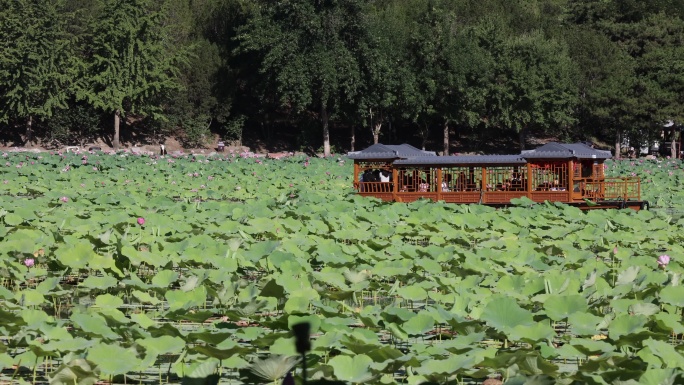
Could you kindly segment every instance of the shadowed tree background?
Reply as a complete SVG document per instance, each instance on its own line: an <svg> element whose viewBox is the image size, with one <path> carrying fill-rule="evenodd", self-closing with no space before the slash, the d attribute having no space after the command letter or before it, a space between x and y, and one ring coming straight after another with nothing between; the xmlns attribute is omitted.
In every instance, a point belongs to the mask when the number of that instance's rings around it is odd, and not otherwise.
<svg viewBox="0 0 684 385"><path fill-rule="evenodd" d="M684 4L671 0L545 0L523 1L485 0L287 0L276 2L256 0L64 0L52 2L28 0L0 0L0 28L4 37L0 53L0 141L14 145L88 144L100 138L114 146L162 142L172 135L187 147L211 146L220 140L325 154L363 147L372 142L407 143L444 153L525 146L532 137L595 141L620 153L623 141L639 147L655 141L677 142L682 123Z"/></svg>

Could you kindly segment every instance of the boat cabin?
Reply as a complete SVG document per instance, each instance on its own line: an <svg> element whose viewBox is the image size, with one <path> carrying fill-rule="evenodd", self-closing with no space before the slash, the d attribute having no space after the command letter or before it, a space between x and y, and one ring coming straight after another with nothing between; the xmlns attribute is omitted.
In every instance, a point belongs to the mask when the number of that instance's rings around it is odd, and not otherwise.
<svg viewBox="0 0 684 385"><path fill-rule="evenodd" d="M604 162L612 156L609 151L595 149L583 143L566 144L562 143L549 143L533 150L524 151L517 155L471 155L439 156L433 152L424 151L407 144L397 145L375 144L361 151L348 153L348 157L354 160L354 187L360 195L376 197L386 201L409 202L422 198L462 204L470 203L503 206L510 204L511 199L525 197L537 202L551 201L567 203L584 209L597 208L632 208L639 211L648 205L640 198L640 181L638 177L606 177L604 173Z"/></svg>

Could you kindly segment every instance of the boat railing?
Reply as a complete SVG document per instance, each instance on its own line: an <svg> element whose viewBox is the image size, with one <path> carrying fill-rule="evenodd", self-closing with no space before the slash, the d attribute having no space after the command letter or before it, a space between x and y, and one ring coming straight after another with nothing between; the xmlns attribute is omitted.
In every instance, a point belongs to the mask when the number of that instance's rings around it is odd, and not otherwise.
<svg viewBox="0 0 684 385"><path fill-rule="evenodd" d="M640 200L640 178L636 177L606 177L604 180L605 187L604 188L605 194L605 199L610 200Z"/></svg>

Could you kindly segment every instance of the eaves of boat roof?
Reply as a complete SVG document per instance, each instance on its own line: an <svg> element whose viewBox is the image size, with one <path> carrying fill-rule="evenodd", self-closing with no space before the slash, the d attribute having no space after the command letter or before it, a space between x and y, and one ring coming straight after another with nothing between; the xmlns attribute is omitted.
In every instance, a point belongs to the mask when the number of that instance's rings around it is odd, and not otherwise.
<svg viewBox="0 0 684 385"><path fill-rule="evenodd" d="M608 159L612 157L611 151L597 150L583 143L563 144L565 143L550 142L536 149L521 152L521 156L527 159L604 159Z"/></svg>
<svg viewBox="0 0 684 385"><path fill-rule="evenodd" d="M355 152L350 152L347 156L351 159L397 159L413 157L437 157L435 152L424 151L408 144L394 145L386 145L378 143L371 146L363 150Z"/></svg>
<svg viewBox="0 0 684 385"><path fill-rule="evenodd" d="M405 159L396 160L393 164L406 166L417 165L460 165L477 164L500 165L526 165L526 160L518 155L457 155L455 156L418 157L413 157Z"/></svg>

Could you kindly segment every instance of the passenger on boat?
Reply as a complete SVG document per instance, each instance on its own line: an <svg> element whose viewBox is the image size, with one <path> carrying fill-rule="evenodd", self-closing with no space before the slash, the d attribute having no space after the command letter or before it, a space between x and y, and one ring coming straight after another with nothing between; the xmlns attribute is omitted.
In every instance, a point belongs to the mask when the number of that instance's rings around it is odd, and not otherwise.
<svg viewBox="0 0 684 385"><path fill-rule="evenodd" d="M421 192L427 192L429 188L429 184L423 179L419 185L418 191Z"/></svg>

